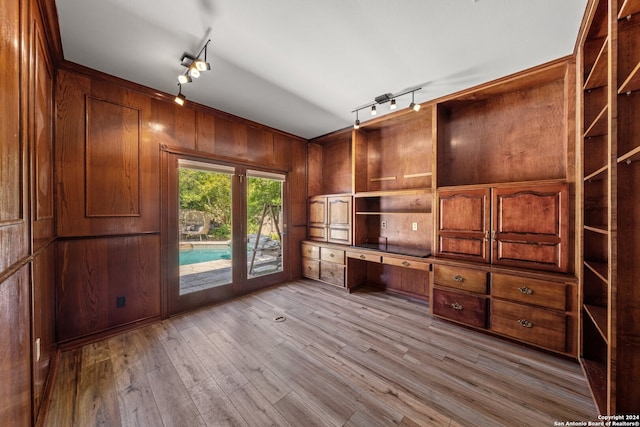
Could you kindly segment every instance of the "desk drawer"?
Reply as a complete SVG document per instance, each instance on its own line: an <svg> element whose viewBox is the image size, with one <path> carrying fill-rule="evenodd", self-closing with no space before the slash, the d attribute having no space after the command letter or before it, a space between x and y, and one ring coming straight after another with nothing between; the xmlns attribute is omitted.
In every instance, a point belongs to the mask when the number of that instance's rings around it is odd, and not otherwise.
<svg viewBox="0 0 640 427"><path fill-rule="evenodd" d="M557 351L565 351L566 316L562 313L494 299L492 303L491 314L491 330L517 339Z"/></svg>
<svg viewBox="0 0 640 427"><path fill-rule="evenodd" d="M487 289L487 273L483 271L468 269L457 267L438 265L434 265L434 282L439 285L471 292L485 294Z"/></svg>
<svg viewBox="0 0 640 427"><path fill-rule="evenodd" d="M345 262L345 251L343 250L334 249L330 248L322 247L320 250L320 259L324 261L335 262L333 263L344 264Z"/></svg>
<svg viewBox="0 0 640 427"><path fill-rule="evenodd" d="M302 262L302 266L303 270L302 273L305 277L313 279L320 279L320 268L319 261L310 259L303 258Z"/></svg>
<svg viewBox="0 0 640 427"><path fill-rule="evenodd" d="M449 291L436 288L433 291L433 313L440 316L476 327L486 328L486 317L487 301L485 297L459 293L454 291Z"/></svg>
<svg viewBox="0 0 640 427"><path fill-rule="evenodd" d="M345 269L343 265L333 263L329 262L320 262L320 280L324 281L328 283L343 287L345 286Z"/></svg>
<svg viewBox="0 0 640 427"><path fill-rule="evenodd" d="M319 251L320 248L317 246L306 244L302 244L302 256L306 258L318 259L320 258Z"/></svg>
<svg viewBox="0 0 640 427"><path fill-rule="evenodd" d="M429 271L430 264L417 261L407 260L407 259L391 257L383 256L382 260L383 264L385 264L420 270Z"/></svg>
<svg viewBox="0 0 640 427"><path fill-rule="evenodd" d="M365 261L372 262L381 263L382 259L382 257L378 254L369 253L357 252L347 252L346 256L349 258L358 259Z"/></svg>
<svg viewBox="0 0 640 427"><path fill-rule="evenodd" d="M562 283L550 282L542 280L521 277L494 273L492 276L492 296L506 299L517 302L521 302L560 310L565 310L566 306L566 285Z"/></svg>

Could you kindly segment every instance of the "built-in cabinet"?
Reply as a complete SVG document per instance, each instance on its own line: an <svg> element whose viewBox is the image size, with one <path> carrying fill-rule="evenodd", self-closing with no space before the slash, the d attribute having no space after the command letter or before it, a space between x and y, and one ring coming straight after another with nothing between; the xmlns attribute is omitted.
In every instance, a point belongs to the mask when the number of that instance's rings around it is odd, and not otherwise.
<svg viewBox="0 0 640 427"><path fill-rule="evenodd" d="M435 316L563 354L578 356L578 290L575 274L575 214L575 129L570 125L575 115L575 63L566 58L421 106L420 112L405 110L362 123L358 129L344 130L309 142L309 241L303 245L304 276L332 283L323 276L322 250L336 247L321 242L343 243L330 240L329 200L333 197L352 197L351 243L345 244L344 282L339 284L351 291L364 284L430 301L430 310ZM334 161L338 156L350 159L350 163Z"/></svg>
<svg viewBox="0 0 640 427"><path fill-rule="evenodd" d="M310 240L347 244L351 244L352 229L351 231L352 201L351 195L334 195L330 196L320 196L310 197L308 203L308 236Z"/></svg>
<svg viewBox="0 0 640 427"><path fill-rule="evenodd" d="M599 411L606 414L638 413L640 397L640 340L640 303L638 254L640 250L640 202L637 195L640 191L640 84L640 0L594 0L589 2L584 21L585 30L579 40L578 60L581 77L579 84L582 108L578 117L581 131L581 166L583 181L582 215L583 237L581 248L583 264L579 272L582 285L582 313L581 361Z"/></svg>
<svg viewBox="0 0 640 427"><path fill-rule="evenodd" d="M438 209L436 235L438 256L469 260L494 264L563 272L568 269L568 185L564 182L529 183L487 188L469 188L439 189L437 193L437 203Z"/></svg>

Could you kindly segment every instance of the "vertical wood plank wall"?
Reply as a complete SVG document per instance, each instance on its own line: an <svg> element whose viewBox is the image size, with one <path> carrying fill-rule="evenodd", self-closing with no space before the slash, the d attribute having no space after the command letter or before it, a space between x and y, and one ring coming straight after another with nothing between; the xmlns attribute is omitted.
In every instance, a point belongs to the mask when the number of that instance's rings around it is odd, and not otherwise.
<svg viewBox="0 0 640 427"><path fill-rule="evenodd" d="M55 262L54 223L53 90L55 74L44 17L38 0L19 0L0 3L0 25L2 32L0 39L0 118L0 281L0 379L0 418L5 425L19 426L37 423L46 399L44 395L51 368L55 364L57 351L54 326L55 322Z"/></svg>

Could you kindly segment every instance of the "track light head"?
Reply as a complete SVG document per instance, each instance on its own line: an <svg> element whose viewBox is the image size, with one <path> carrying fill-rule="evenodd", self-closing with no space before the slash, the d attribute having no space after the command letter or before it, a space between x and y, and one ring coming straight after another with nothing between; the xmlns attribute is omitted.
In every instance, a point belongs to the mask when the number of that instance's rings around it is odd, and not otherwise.
<svg viewBox="0 0 640 427"><path fill-rule="evenodd" d="M415 93L413 90L412 95L412 101L409 107L411 109L417 112L418 111L420 110L420 104L416 104L414 99L414 95Z"/></svg>
<svg viewBox="0 0 640 427"><path fill-rule="evenodd" d="M203 60L198 59L194 61L193 66L197 71L207 71L211 69L211 67L209 63Z"/></svg>
<svg viewBox="0 0 640 427"><path fill-rule="evenodd" d="M186 100L186 97L181 93L181 89L182 85L181 83L178 84L179 88L179 92L177 96L176 96L174 100L178 105L183 106Z"/></svg>
<svg viewBox="0 0 640 427"><path fill-rule="evenodd" d="M360 123L359 119L356 119L354 123L354 129L359 129L360 127Z"/></svg>
<svg viewBox="0 0 640 427"><path fill-rule="evenodd" d="M395 98L393 99L391 99L390 104L390 110L395 110L397 107Z"/></svg>
<svg viewBox="0 0 640 427"><path fill-rule="evenodd" d="M193 66L189 69L189 73L192 78L199 78L200 76L200 71L194 66Z"/></svg>
<svg viewBox="0 0 640 427"><path fill-rule="evenodd" d="M376 106L374 105L372 106L371 107L371 115L374 116L377 114Z"/></svg>
<svg viewBox="0 0 640 427"><path fill-rule="evenodd" d="M178 82L181 84L189 83L193 81L192 80L191 76L187 73L183 74L178 76Z"/></svg>

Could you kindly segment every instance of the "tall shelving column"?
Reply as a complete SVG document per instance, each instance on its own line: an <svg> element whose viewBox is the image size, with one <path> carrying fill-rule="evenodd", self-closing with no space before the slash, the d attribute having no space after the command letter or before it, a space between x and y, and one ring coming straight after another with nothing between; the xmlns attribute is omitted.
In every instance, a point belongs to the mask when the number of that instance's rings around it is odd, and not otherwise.
<svg viewBox="0 0 640 427"><path fill-rule="evenodd" d="M617 278L614 296L617 309L615 318L614 333L616 338L611 350L615 366L615 395L612 400L610 411L620 414L639 413L640 409L640 329L640 228L638 221L640 214L640 132L640 0L619 0L615 16L617 31L617 62L616 72L617 114L616 118L617 138L617 155L616 162L617 184L617 264Z"/></svg>
<svg viewBox="0 0 640 427"><path fill-rule="evenodd" d="M610 404L615 397L613 393L615 361L611 349L615 347L615 337L612 330L615 319L616 308L612 293L615 289L615 193L614 189L615 173L615 125L612 119L615 115L615 91L612 86L612 68L615 56L615 25L610 17L609 3L605 0L596 0L588 4L593 7L587 11L590 20L585 40L580 49L580 63L582 67L583 97L583 166L583 252L582 291L583 308L582 315L581 362L600 413L609 413Z"/></svg>

